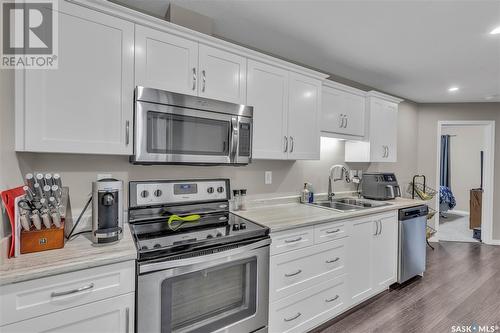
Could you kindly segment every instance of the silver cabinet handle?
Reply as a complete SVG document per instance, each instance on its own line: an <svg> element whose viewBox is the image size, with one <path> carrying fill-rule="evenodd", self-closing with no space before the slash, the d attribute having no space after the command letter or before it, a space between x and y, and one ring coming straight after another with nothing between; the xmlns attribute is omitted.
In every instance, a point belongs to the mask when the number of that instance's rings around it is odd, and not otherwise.
<svg viewBox="0 0 500 333"><path fill-rule="evenodd" d="M376 224L376 233L375 231L374 236L378 235L379 225L378 226L378 221L374 221Z"/></svg>
<svg viewBox="0 0 500 333"><path fill-rule="evenodd" d="M288 137L286 136L284 136L285 144L284 152L287 152L288 150Z"/></svg>
<svg viewBox="0 0 500 333"><path fill-rule="evenodd" d="M327 234L331 234L336 233L342 230L340 229L336 229L334 230L330 230L326 231Z"/></svg>
<svg viewBox="0 0 500 333"><path fill-rule="evenodd" d="M382 222L380 219L379 221L378 221L380 226L379 235L381 234L383 229Z"/></svg>
<svg viewBox="0 0 500 333"><path fill-rule="evenodd" d="M125 132L125 144L128 145L129 145L130 139L129 141L130 127L130 121L128 120L126 121Z"/></svg>
<svg viewBox="0 0 500 333"><path fill-rule="evenodd" d="M301 315L301 314L299 311L295 316L288 318L284 318L284 321L287 322L292 321L300 317Z"/></svg>
<svg viewBox="0 0 500 333"><path fill-rule="evenodd" d="M389 146L386 146L386 158L390 157L389 156Z"/></svg>
<svg viewBox="0 0 500 333"><path fill-rule="evenodd" d="M206 84L206 71L204 70L202 70L202 92L205 92Z"/></svg>
<svg viewBox="0 0 500 333"><path fill-rule="evenodd" d="M291 147L290 152L292 153L294 149L294 138L291 136L290 135Z"/></svg>
<svg viewBox="0 0 500 333"><path fill-rule="evenodd" d="M348 117L349 116L345 115L345 123L344 128L347 128L348 126Z"/></svg>
<svg viewBox="0 0 500 333"><path fill-rule="evenodd" d="M339 117L339 128L343 128L343 114L340 114Z"/></svg>
<svg viewBox="0 0 500 333"><path fill-rule="evenodd" d="M286 243L292 243L297 242L303 239L301 238L303 237L299 237L295 239L287 239L283 241Z"/></svg>
<svg viewBox="0 0 500 333"><path fill-rule="evenodd" d="M125 311L126 320L125 325L125 332L127 333L129 332L130 320L130 315L129 311L130 313L128 306Z"/></svg>
<svg viewBox="0 0 500 333"><path fill-rule="evenodd" d="M337 257L333 259L326 260L326 263L333 263L339 261L340 259L341 258Z"/></svg>
<svg viewBox="0 0 500 333"><path fill-rule="evenodd" d="M74 289L66 291L60 292L53 292L51 293L51 297L58 297L68 295L85 291L94 288L94 283L90 283L90 284Z"/></svg>
<svg viewBox="0 0 500 333"><path fill-rule="evenodd" d="M293 273L287 273L286 272L285 277L292 277L297 275L301 273L303 271L299 269L295 272Z"/></svg>
<svg viewBox="0 0 500 333"><path fill-rule="evenodd" d="M193 77L193 81L192 90L194 91L196 88L197 75L196 74L196 69L194 66L192 69Z"/></svg>
<svg viewBox="0 0 500 333"><path fill-rule="evenodd" d="M338 299L339 297L339 295L337 295L329 299L325 299L325 302L330 303L328 302L332 302Z"/></svg>

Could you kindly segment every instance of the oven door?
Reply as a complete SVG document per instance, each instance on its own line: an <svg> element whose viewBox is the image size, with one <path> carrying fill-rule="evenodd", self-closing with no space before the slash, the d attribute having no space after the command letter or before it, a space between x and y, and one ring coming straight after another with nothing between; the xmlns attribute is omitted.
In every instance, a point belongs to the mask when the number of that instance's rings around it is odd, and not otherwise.
<svg viewBox="0 0 500 333"><path fill-rule="evenodd" d="M139 164L168 163L209 164L230 164L234 158L232 155L233 124L236 117L226 114L137 101L135 109L134 136L134 155L131 161Z"/></svg>
<svg viewBox="0 0 500 333"><path fill-rule="evenodd" d="M183 333L188 332L252 332L266 329L268 318L269 238L246 245L200 256L168 261L139 264L137 300L137 332Z"/></svg>

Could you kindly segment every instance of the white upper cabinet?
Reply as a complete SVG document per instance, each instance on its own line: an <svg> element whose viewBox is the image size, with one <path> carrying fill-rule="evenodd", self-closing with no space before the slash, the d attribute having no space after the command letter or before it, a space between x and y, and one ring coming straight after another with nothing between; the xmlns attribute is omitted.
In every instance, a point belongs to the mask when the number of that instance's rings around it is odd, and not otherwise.
<svg viewBox="0 0 500 333"><path fill-rule="evenodd" d="M254 107L253 159L288 159L292 160L305 159L319 159L320 142L319 135L319 124L321 93L321 81L307 76L255 61L248 60L248 77L247 104Z"/></svg>
<svg viewBox="0 0 500 333"><path fill-rule="evenodd" d="M134 78L134 24L87 8L61 1L59 5L59 48L58 52L59 68L48 70L19 70L16 74L16 150L21 151L107 154L119 154L128 155L132 153L132 129Z"/></svg>
<svg viewBox="0 0 500 333"><path fill-rule="evenodd" d="M254 126L253 133L253 158L270 159L287 159L287 149L286 145L288 140L287 134L288 92L288 71L272 66L251 60L249 60L248 65L247 78L248 82L247 87L247 104L253 106L253 122Z"/></svg>
<svg viewBox="0 0 500 333"><path fill-rule="evenodd" d="M142 86L225 101L244 105L246 101L246 58L223 50L205 45L192 40L180 37L158 30L136 25L135 67L136 85Z"/></svg>
<svg viewBox="0 0 500 333"><path fill-rule="evenodd" d="M136 25L135 38L135 65L136 85L153 88L185 94L197 95L198 87L197 83L198 57L198 42L179 37L156 30Z"/></svg>
<svg viewBox="0 0 500 333"><path fill-rule="evenodd" d="M368 142L356 141L347 141L345 151L345 162L397 162L397 139L398 117L398 104L403 100L394 97L373 91L367 93L366 106L367 104L368 134Z"/></svg>
<svg viewBox="0 0 500 333"><path fill-rule="evenodd" d="M323 136L343 138L363 138L365 135L365 92L330 81L325 81L329 83L323 83L322 97L321 124L321 131Z"/></svg>
<svg viewBox="0 0 500 333"><path fill-rule="evenodd" d="M215 48L200 44L199 51L198 96L215 99L240 104L245 104L246 100L246 70L247 58Z"/></svg>
<svg viewBox="0 0 500 333"><path fill-rule="evenodd" d="M320 143L319 122L321 103L321 81L302 75L294 73L290 73L289 78L289 106L288 121L289 147L288 151L290 159L320 159Z"/></svg>

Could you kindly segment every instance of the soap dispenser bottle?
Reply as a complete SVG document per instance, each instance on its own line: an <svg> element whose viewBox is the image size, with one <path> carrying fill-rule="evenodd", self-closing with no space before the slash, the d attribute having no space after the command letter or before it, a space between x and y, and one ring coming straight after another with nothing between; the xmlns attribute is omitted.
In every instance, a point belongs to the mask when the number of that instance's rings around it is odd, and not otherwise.
<svg viewBox="0 0 500 333"><path fill-rule="evenodd" d="M309 198L310 192L307 188L307 183L304 183L304 187L301 193L300 199L301 203L307 203L309 202Z"/></svg>

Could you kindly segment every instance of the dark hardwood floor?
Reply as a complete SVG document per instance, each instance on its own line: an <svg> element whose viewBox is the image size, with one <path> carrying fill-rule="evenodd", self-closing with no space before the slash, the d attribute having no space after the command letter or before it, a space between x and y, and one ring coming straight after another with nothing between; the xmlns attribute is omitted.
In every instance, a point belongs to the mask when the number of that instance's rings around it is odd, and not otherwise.
<svg viewBox="0 0 500 333"><path fill-rule="evenodd" d="M500 326L500 246L490 246L479 243L441 242L435 245L435 252L428 248L427 257L427 270L423 278L418 278L402 288L388 291L371 302L348 314L340 319L326 324L319 328L315 332L329 333L338 332L382 332L386 333L399 332L452 332L452 326L461 325ZM485 332L500 332L499 328Z"/></svg>

